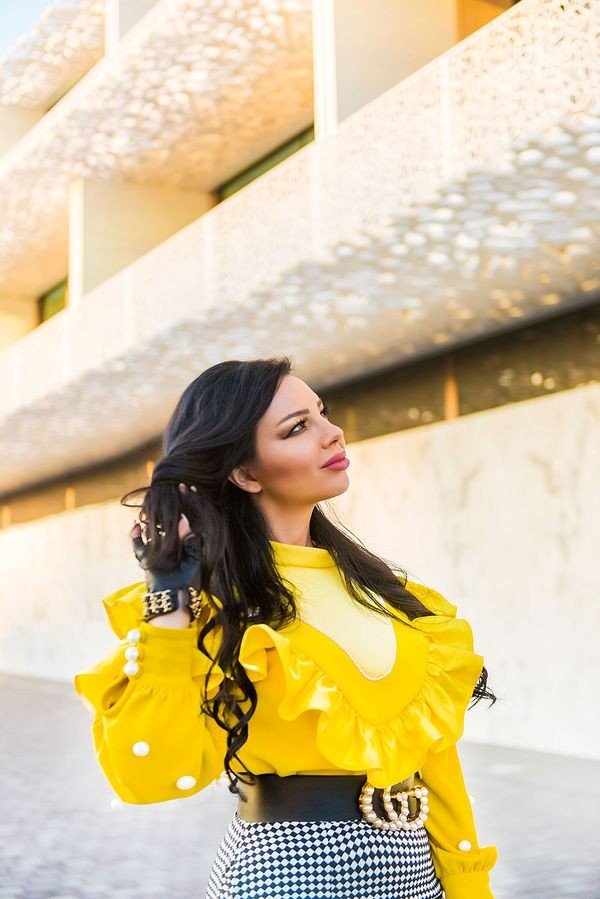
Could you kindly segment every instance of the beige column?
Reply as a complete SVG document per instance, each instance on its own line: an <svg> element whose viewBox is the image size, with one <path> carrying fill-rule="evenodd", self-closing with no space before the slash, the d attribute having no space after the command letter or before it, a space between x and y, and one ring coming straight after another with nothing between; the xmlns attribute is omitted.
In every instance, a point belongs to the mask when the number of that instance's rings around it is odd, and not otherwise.
<svg viewBox="0 0 600 899"><path fill-rule="evenodd" d="M456 0L367 0L313 0L315 111L315 135L317 140L335 131L339 122L454 45L458 41Z"/></svg>
<svg viewBox="0 0 600 899"><path fill-rule="evenodd" d="M458 26L458 40L461 40L487 24L499 15L511 8L517 0L457 0Z"/></svg>
<svg viewBox="0 0 600 899"><path fill-rule="evenodd" d="M180 190L174 188L99 182L80 178L71 187L69 218L69 305L74 307L84 295L203 214L215 204L212 194Z"/></svg>
<svg viewBox="0 0 600 899"><path fill-rule="evenodd" d="M45 113L46 109L36 108L31 109L17 106L0 106L0 156L9 151L42 117Z"/></svg>
<svg viewBox="0 0 600 899"><path fill-rule="evenodd" d="M106 0L105 5L105 53L109 55L117 50L121 38L142 19L151 8L156 5L157 0Z"/></svg>
<svg viewBox="0 0 600 899"><path fill-rule="evenodd" d="M33 329L38 325L38 306L35 298L6 294L0 294L0 352Z"/></svg>

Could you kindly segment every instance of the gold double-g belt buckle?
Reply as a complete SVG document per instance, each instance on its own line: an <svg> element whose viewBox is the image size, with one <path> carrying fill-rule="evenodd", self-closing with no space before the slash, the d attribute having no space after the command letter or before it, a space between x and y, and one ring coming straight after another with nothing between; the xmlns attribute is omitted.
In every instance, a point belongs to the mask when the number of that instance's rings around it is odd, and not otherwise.
<svg viewBox="0 0 600 899"><path fill-rule="evenodd" d="M382 788L375 788L367 779L363 785L358 802L362 816L368 823L377 828L389 830L416 830L423 827L428 815L428 789L423 786L413 786L406 790L392 791L394 785L389 785ZM386 818L379 817L373 806L373 797L376 789L381 789L380 801L386 814ZM417 815L411 818L408 799L410 795L418 801L418 810ZM397 800L400 804L399 812L395 808L392 800Z"/></svg>

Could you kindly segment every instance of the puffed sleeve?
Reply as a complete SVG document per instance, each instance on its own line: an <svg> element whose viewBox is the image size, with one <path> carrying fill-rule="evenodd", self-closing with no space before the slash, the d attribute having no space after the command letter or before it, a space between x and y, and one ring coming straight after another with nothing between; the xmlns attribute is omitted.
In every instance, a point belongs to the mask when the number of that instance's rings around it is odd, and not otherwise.
<svg viewBox="0 0 600 899"><path fill-rule="evenodd" d="M425 825L428 832L435 870L445 893L445 899L493 899L489 881L489 872L497 861L497 847L493 845L479 846L471 803L466 787L457 748L454 744L439 752L429 752L417 778L420 783L428 788L429 810Z"/></svg>
<svg viewBox="0 0 600 899"><path fill-rule="evenodd" d="M205 685L209 699L216 692L224 675L216 664L210 672L211 660L197 648L198 630L204 619L194 619L189 627L168 629L156 626L142 619L142 598L146 590L145 582L136 582L108 595L102 600L113 631L122 639L109 655L73 677L75 690L93 716L91 729L96 756L111 786L124 802L139 804L154 803L189 796L198 792L219 776L223 769L226 735L213 719L199 710Z"/></svg>

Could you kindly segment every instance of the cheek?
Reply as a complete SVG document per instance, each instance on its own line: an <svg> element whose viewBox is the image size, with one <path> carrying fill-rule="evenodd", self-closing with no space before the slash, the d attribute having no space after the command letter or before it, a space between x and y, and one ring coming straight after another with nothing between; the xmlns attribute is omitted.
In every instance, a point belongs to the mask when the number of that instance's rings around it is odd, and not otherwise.
<svg viewBox="0 0 600 899"><path fill-rule="evenodd" d="M283 479L290 481L296 478L305 478L308 472L314 473L315 463L314 453L307 442L295 441L293 437L269 448L262 458L262 468L267 480L272 481Z"/></svg>

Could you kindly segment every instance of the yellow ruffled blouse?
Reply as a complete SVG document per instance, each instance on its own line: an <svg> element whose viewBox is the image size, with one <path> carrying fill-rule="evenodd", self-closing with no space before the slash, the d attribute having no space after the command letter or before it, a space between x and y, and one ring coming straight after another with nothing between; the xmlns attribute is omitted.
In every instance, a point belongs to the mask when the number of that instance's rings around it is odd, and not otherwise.
<svg viewBox="0 0 600 899"><path fill-rule="evenodd" d="M400 782L416 772L416 782L428 787L429 812L425 823L435 869L447 899L493 899L488 873L497 861L497 846L480 846L456 745L463 732L465 713L485 660L474 652L471 626L456 615L457 608L435 590L409 581L406 586L432 613L413 620L395 610L401 621L392 621L358 605L347 592L338 568L327 549L271 542L278 568L294 590L300 618L278 631L265 624L250 625L243 635L239 657L257 691L258 704L249 724L249 737L238 755L254 774L364 774L376 788ZM147 586L140 580L111 593L102 600L112 629L121 641L107 657L74 677L74 688L93 714L92 733L97 759L116 794L127 803L153 803L194 795L223 773L226 733L199 709L205 681L209 698L216 693L224 674L217 665L209 675L210 660L197 648L197 634L205 619L194 619L188 628L160 628L142 619L142 599Z"/></svg>

